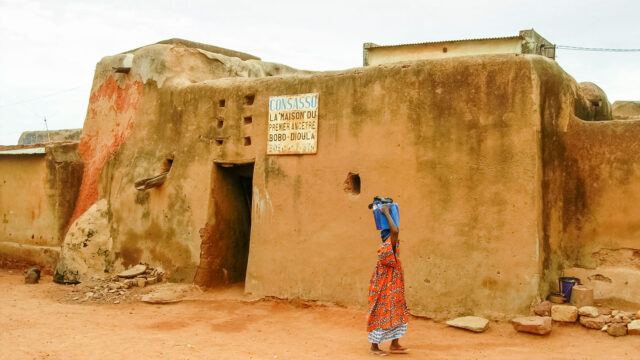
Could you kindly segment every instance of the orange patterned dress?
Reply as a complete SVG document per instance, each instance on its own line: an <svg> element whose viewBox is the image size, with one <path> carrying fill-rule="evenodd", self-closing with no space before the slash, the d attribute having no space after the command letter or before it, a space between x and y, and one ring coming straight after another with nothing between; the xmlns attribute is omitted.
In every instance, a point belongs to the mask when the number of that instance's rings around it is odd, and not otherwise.
<svg viewBox="0 0 640 360"><path fill-rule="evenodd" d="M404 277L399 255L399 244L396 248L395 255L389 235L383 242L378 251L378 261L370 282L368 299L369 305L369 313L367 321L367 330L370 342L378 344L383 341L393 340L403 336L407 326L408 314L404 293Z"/></svg>

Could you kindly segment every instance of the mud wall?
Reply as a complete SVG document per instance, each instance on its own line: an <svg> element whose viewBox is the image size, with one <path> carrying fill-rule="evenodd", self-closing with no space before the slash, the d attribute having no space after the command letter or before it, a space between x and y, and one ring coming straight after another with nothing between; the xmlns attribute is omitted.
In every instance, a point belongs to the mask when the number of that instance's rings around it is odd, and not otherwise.
<svg viewBox="0 0 640 360"><path fill-rule="evenodd" d="M82 172L82 164L77 155L77 144L47 146L45 154L17 155L0 155L0 258L5 266L14 266L37 265L48 271L52 270L56 263L59 253L59 248L74 207Z"/></svg>
<svg viewBox="0 0 640 360"><path fill-rule="evenodd" d="M562 196L563 215L562 222L564 231L560 249L567 274L578 276L585 283L592 285L597 298L612 298L640 304L640 218L637 207L640 200L640 144L637 139L640 135L640 121L620 121L588 122L575 119L569 123L564 139L565 145Z"/></svg>
<svg viewBox="0 0 640 360"><path fill-rule="evenodd" d="M546 60L509 56L483 57L409 63L296 78L279 78L227 83L223 89L229 102L240 103L245 95L254 95L252 130L245 129L243 134L252 134L251 147L255 147L254 204L246 290L255 294L328 300L346 304L364 304L379 240L367 205L375 194L391 196L401 204L401 236L409 305L414 314L440 317L452 314L484 314L488 316L524 312L537 293L540 270L540 173L538 90L530 62ZM318 154L299 156L265 156L269 96L312 92L320 93ZM348 174L358 174L362 182L359 195L344 190ZM205 99L221 97L213 81ZM230 117L239 119L250 112L242 108Z"/></svg>

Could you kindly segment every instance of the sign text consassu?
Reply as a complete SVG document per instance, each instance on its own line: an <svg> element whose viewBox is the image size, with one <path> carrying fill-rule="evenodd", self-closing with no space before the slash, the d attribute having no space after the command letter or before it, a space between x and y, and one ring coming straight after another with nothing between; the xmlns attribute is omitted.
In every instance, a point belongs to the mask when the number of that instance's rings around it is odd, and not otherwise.
<svg viewBox="0 0 640 360"><path fill-rule="evenodd" d="M269 110L267 154L277 155L280 154L315 154L317 149L318 105L318 93L306 94L275 96L269 98Z"/></svg>

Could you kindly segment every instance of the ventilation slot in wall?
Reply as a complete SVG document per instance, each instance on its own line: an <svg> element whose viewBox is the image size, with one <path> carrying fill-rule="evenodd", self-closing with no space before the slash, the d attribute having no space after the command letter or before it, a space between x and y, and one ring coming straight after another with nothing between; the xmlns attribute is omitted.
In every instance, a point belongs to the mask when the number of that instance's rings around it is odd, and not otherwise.
<svg viewBox="0 0 640 360"><path fill-rule="evenodd" d="M252 123L252 116L245 116L244 119L244 124L246 124L247 125Z"/></svg>
<svg viewBox="0 0 640 360"><path fill-rule="evenodd" d="M359 195L361 190L361 180L359 174L350 172L347 177L344 183L344 191L353 195Z"/></svg>
<svg viewBox="0 0 640 360"><path fill-rule="evenodd" d="M223 145L223 139L219 138L217 139L215 139L216 144L219 145Z"/></svg>
<svg viewBox="0 0 640 360"><path fill-rule="evenodd" d="M224 124L224 120L219 119L217 122L217 126L218 128L222 128Z"/></svg>
<svg viewBox="0 0 640 360"><path fill-rule="evenodd" d="M255 95L246 95L244 99L244 105L253 105L255 97Z"/></svg>
<svg viewBox="0 0 640 360"><path fill-rule="evenodd" d="M225 99L221 99L220 101L219 99L219 107L225 107Z"/></svg>
<svg viewBox="0 0 640 360"><path fill-rule="evenodd" d="M251 144L251 138L247 136L248 137L244 137L244 146L250 146Z"/></svg>

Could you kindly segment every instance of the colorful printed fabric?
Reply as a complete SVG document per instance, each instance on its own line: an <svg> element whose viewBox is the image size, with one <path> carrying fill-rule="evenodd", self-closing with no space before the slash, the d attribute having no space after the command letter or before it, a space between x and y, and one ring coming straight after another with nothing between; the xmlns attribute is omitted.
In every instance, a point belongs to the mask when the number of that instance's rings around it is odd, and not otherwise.
<svg viewBox="0 0 640 360"><path fill-rule="evenodd" d="M370 333L377 330L390 330L406 324L408 319L408 311L406 305L404 293L404 278L401 263L398 257L400 248L396 247L396 253L394 254L390 238L389 236L382 244L378 250L378 261L370 282L368 299L369 305L369 313L367 321L367 332Z"/></svg>
<svg viewBox="0 0 640 360"><path fill-rule="evenodd" d="M376 329L368 333L368 341L371 343L379 344L383 342L397 339L403 336L406 333L407 325L406 323L388 330Z"/></svg>

